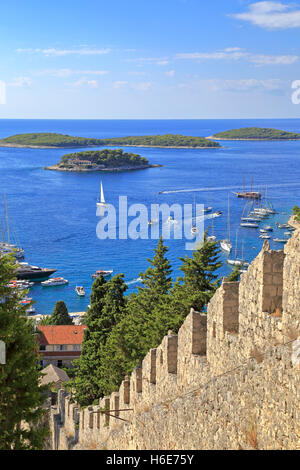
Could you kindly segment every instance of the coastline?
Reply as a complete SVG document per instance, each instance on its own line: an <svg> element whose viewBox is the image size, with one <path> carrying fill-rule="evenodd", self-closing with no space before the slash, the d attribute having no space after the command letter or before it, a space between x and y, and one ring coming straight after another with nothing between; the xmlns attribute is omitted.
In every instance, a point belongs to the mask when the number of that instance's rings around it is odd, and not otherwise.
<svg viewBox="0 0 300 470"><path fill-rule="evenodd" d="M295 141L300 141L300 139L270 139L250 138L219 138L212 136L208 136L204 138L208 140L221 141L253 141L258 142L256 141L267 142L276 142Z"/></svg>
<svg viewBox="0 0 300 470"><path fill-rule="evenodd" d="M91 148L104 147L102 148L111 147L123 147L146 148L152 148L175 149L218 149L223 148L222 146L216 147L207 146L207 147L203 146L199 147L189 146L163 146L141 145L117 144L90 145L80 146L40 146L28 145L16 144L4 143L0 141L0 147L7 148L35 149L66 149ZM209 139L208 136L204 138ZM212 140L217 140L216 138Z"/></svg>
<svg viewBox="0 0 300 470"><path fill-rule="evenodd" d="M84 168L64 168L57 165L49 166L43 168L46 170L54 171L73 172L107 172L117 172L132 171L145 169L150 168L154 168L161 167L164 165L156 164L151 164L147 165L144 165L128 167L120 167L102 168L96 167L98 168L90 168L92 169Z"/></svg>

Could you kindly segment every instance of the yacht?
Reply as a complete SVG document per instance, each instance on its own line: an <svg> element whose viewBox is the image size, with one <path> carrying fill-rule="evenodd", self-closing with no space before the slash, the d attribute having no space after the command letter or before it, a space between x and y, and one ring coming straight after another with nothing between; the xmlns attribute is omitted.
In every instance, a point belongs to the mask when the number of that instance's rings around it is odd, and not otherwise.
<svg viewBox="0 0 300 470"><path fill-rule="evenodd" d="M258 224L257 223L249 222L241 222L240 226L242 227L253 228L258 228Z"/></svg>
<svg viewBox="0 0 300 470"><path fill-rule="evenodd" d="M108 277L112 275L113 271L114 270L97 270L96 273L93 274L92 277L93 278L95 279L101 276L102 275L104 277Z"/></svg>
<svg viewBox="0 0 300 470"><path fill-rule="evenodd" d="M58 278L53 278L43 282L41 282L41 285L44 287L58 286L68 284L69 282L69 281L61 277L56 277Z"/></svg>
<svg viewBox="0 0 300 470"><path fill-rule="evenodd" d="M280 243L285 243L289 240L287 239L273 238L273 242Z"/></svg>
<svg viewBox="0 0 300 470"><path fill-rule="evenodd" d="M264 230L269 232L274 230L273 229L271 226L264 226L263 228Z"/></svg>
<svg viewBox="0 0 300 470"><path fill-rule="evenodd" d="M269 239L272 237L270 235L266 234L261 234L259 237L259 238L264 239Z"/></svg>
<svg viewBox="0 0 300 470"><path fill-rule="evenodd" d="M85 296L85 291L83 287L84 286L77 286L76 285L75 290L79 297L80 296Z"/></svg>
<svg viewBox="0 0 300 470"><path fill-rule="evenodd" d="M17 279L20 280L35 280L33 281L43 280L48 278L57 271L54 269L42 268L35 266L29 265L28 263L22 262L18 262L16 265L15 274Z"/></svg>

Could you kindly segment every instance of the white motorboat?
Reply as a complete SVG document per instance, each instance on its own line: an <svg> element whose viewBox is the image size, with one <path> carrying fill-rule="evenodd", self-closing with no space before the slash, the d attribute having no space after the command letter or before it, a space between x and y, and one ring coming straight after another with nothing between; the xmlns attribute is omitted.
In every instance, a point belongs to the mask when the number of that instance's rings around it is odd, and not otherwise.
<svg viewBox="0 0 300 470"><path fill-rule="evenodd" d="M242 227L253 228L258 228L258 224L257 223L243 222L239 225Z"/></svg>
<svg viewBox="0 0 300 470"><path fill-rule="evenodd" d="M269 232L273 231L273 228L270 226L264 226L263 228L264 230Z"/></svg>
<svg viewBox="0 0 300 470"><path fill-rule="evenodd" d="M249 266L249 263L242 260L237 259L233 260L229 259L228 258L227 263L234 266Z"/></svg>
<svg viewBox="0 0 300 470"><path fill-rule="evenodd" d="M102 181L101 180L100 187L100 200L98 200L96 204L98 208L99 207L106 207L107 205L106 201L105 200L104 194Z"/></svg>
<svg viewBox="0 0 300 470"><path fill-rule="evenodd" d="M48 280L41 282L41 284L43 287L47 287L56 286L65 285L69 283L68 280L65 279L61 277L56 277L58 278L52 278Z"/></svg>
<svg viewBox="0 0 300 470"><path fill-rule="evenodd" d="M272 237L269 235L265 234L261 234L259 237L259 238L264 239L269 239Z"/></svg>
<svg viewBox="0 0 300 470"><path fill-rule="evenodd" d="M273 241L276 243L285 243L289 240L287 239L273 238Z"/></svg>
<svg viewBox="0 0 300 470"><path fill-rule="evenodd" d="M113 271L114 270L97 270L96 273L93 274L92 277L93 278L95 279L102 275L104 277L108 277L112 275Z"/></svg>
<svg viewBox="0 0 300 470"><path fill-rule="evenodd" d="M75 290L79 297L80 296L85 296L85 291L83 287L84 286L77 286L76 285Z"/></svg>

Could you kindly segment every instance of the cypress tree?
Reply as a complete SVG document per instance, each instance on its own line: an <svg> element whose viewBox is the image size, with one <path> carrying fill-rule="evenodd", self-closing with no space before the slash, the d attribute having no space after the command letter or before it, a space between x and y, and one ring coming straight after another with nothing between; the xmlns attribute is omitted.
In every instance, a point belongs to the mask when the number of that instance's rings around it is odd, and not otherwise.
<svg viewBox="0 0 300 470"><path fill-rule="evenodd" d="M38 369L38 346L33 325L26 317L26 307L20 305L21 293L6 286L14 276L14 270L12 258L8 256L0 256L0 339L6 343L6 364L0 367L0 450L42 449L47 432L47 430L42 424L44 413L42 406L45 399L46 387L40 387L39 382L41 375Z"/></svg>
<svg viewBox="0 0 300 470"><path fill-rule="evenodd" d="M185 257L180 259L183 263L180 269L185 276L178 278L171 292L172 300L169 307L175 312L173 329L178 330L192 307L198 311L203 312L207 304L214 294L221 282L215 271L219 269L222 265L218 256L220 252L216 242L208 241L205 232L202 246L198 249L194 251L191 258L186 255Z"/></svg>
<svg viewBox="0 0 300 470"><path fill-rule="evenodd" d="M77 369L74 384L76 391L76 398L81 405L89 404L98 399L103 395L102 390L102 370L103 348L106 342L106 339L112 328L119 320L124 312L125 306L124 292L128 289L123 280L123 275L121 274L114 277L107 282L103 276L98 277L93 284L91 298L91 303L89 308L85 317L85 323L87 328L84 332L84 337L81 356L75 365Z"/></svg>
<svg viewBox="0 0 300 470"><path fill-rule="evenodd" d="M51 325L72 325L73 321L71 317L69 316L67 307L63 301L57 301L55 305L53 312L49 320Z"/></svg>

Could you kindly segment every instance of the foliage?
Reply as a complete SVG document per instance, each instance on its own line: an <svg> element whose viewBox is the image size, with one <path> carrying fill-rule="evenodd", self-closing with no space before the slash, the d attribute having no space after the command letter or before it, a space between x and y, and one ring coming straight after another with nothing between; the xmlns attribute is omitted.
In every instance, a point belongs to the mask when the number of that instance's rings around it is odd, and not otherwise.
<svg viewBox="0 0 300 470"><path fill-rule="evenodd" d="M185 276L178 278L171 292L171 300L170 307L176 314L175 320L173 328L177 332L191 308L200 312L204 311L207 304L210 300L219 286L221 281L215 273L222 265L218 256L220 251L216 242L209 241L205 232L202 246L198 249L194 251L191 258L186 255L185 257L180 259L183 263L180 269Z"/></svg>
<svg viewBox="0 0 300 470"><path fill-rule="evenodd" d="M35 146L63 147L67 148L76 147L101 146L109 145L114 146L122 145L133 146L166 147L203 147L216 148L220 147L219 143L210 141L202 137L167 134L163 135L132 136L117 138L110 138L100 139L88 138L65 135L54 133L30 133L26 134L19 134L4 138L1 142L8 144Z"/></svg>
<svg viewBox="0 0 300 470"><path fill-rule="evenodd" d="M235 266L233 270L226 279L226 282L235 282L239 281L240 277L240 273L239 269L241 269L237 266Z"/></svg>
<svg viewBox="0 0 300 470"><path fill-rule="evenodd" d="M19 304L21 293L6 286L14 276L13 259L9 256L1 256L0 261L0 339L4 341L6 346L6 364L0 367L0 450L42 449L48 431L41 423L45 412L41 409L45 398L46 388L38 386L41 375L38 369L38 346L34 332L34 326L26 316L26 307Z"/></svg>
<svg viewBox="0 0 300 470"><path fill-rule="evenodd" d="M69 154L64 155L61 159L60 165L64 167L68 167L76 164L76 161L80 160L89 161L91 166L94 165L103 165L107 168L119 167L126 166L137 166L148 165L149 163L147 159L137 154L123 152L123 150L121 149L114 150L110 149L105 149L100 151L88 151L80 152Z"/></svg>
<svg viewBox="0 0 300 470"><path fill-rule="evenodd" d="M124 282L122 274L115 276L107 282L103 276L98 277L93 284L92 290L90 307L85 317L85 323L87 328L84 332L84 337L80 359L73 364L76 366L76 377L73 383L76 390L76 399L82 405L87 405L102 396L102 390L100 381L101 375L101 364L102 350L105 345L107 337L113 326L117 324L125 313L125 299L124 294L127 288Z"/></svg>
<svg viewBox="0 0 300 470"><path fill-rule="evenodd" d="M121 145L138 146L161 147L220 147L219 143L210 141L202 137L194 136L189 136L169 134L163 135L134 136L132 136L117 138L101 139L104 146L105 145Z"/></svg>
<svg viewBox="0 0 300 470"><path fill-rule="evenodd" d="M50 318L49 319L51 325L72 325L73 321L71 317L69 316L67 308L64 302L62 301L58 301L55 305L53 312Z"/></svg>
<svg viewBox="0 0 300 470"><path fill-rule="evenodd" d="M273 140L296 140L300 139L300 134L298 133L284 131L276 129L268 128L251 127L245 128L231 130L223 132L216 133L213 137L220 139L236 139Z"/></svg>
<svg viewBox="0 0 300 470"><path fill-rule="evenodd" d="M293 209L293 213L296 217L295 216L295 220L300 222L300 207L296 206L294 206Z"/></svg>
<svg viewBox="0 0 300 470"><path fill-rule="evenodd" d="M117 325L112 330L107 340L102 356L102 377L101 382L103 391L106 395L116 388L124 377L125 373L130 373L133 369L147 353L149 349L157 346L169 329L172 319L169 315L166 308L169 298L169 291L172 285L171 271L172 271L170 264L165 255L168 250L164 245L160 238L153 260L148 259L150 265L145 273L140 273L142 284L137 294L131 296L127 306L127 313Z"/></svg>

